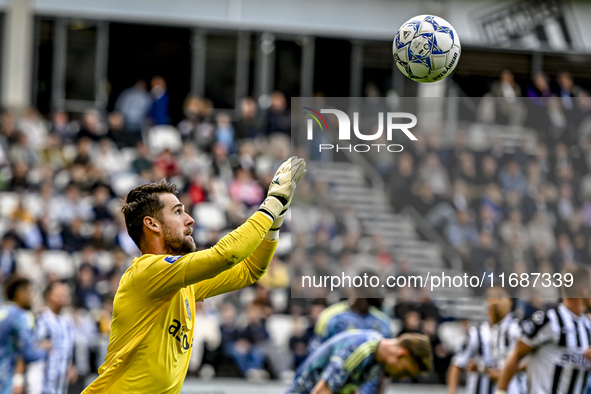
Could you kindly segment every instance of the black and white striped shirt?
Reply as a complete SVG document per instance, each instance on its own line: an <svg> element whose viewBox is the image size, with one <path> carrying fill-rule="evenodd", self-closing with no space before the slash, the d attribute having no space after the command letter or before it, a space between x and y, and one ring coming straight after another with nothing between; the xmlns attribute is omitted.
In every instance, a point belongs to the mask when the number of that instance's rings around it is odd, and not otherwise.
<svg viewBox="0 0 591 394"><path fill-rule="evenodd" d="M526 319L522 323L523 335L519 338L523 343L535 349L532 353L528 366L527 381L528 393L534 394L580 394L584 392L586 379L591 367L591 363L583 355L584 350L591 345L591 323L585 315L577 316L562 303L556 308L551 309L546 312L542 311L535 312L530 319Z"/></svg>
<svg viewBox="0 0 591 394"><path fill-rule="evenodd" d="M456 354L452 360L452 364L460 368L465 369L471 361L476 363L479 367L479 370L484 371L485 368L494 368L494 361L491 350L491 329L489 323L484 321L481 325L470 327L466 340L461 351ZM466 385L468 394L492 394L494 389L489 377L485 372L472 371L467 373L467 380Z"/></svg>
<svg viewBox="0 0 591 394"><path fill-rule="evenodd" d="M33 363L29 365L27 373L27 384L29 388L28 392L31 394L63 394L67 393L68 385L68 371L72 362L74 346L74 323L70 316L63 314L57 315L52 311L47 309L37 317L37 327L36 334L38 342L45 339L51 340L52 347L45 358Z"/></svg>
<svg viewBox="0 0 591 394"><path fill-rule="evenodd" d="M491 351L495 366L498 370L502 370L504 366L507 357L514 347L521 334L521 328L518 319L514 317L513 313L508 313L505 317L491 327ZM526 392L526 377L524 372L517 372L512 379L506 391L510 394L522 394Z"/></svg>

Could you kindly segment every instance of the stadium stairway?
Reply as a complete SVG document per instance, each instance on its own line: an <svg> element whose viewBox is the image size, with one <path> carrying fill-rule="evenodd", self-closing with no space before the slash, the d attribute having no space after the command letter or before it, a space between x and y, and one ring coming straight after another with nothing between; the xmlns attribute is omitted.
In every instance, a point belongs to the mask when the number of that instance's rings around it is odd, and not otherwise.
<svg viewBox="0 0 591 394"><path fill-rule="evenodd" d="M413 219L409 216L394 212L384 188L375 188L371 186L361 168L353 164L338 162L326 163L314 162L308 166L310 174L316 182L324 182L328 185L331 198L334 202L333 207L336 214L346 209L352 209L361 226L362 235L358 245L361 253L370 253L373 246L373 237L377 235L388 248L395 260L407 259L413 275L419 275L424 279L429 275L445 272L449 276L464 275L463 271L449 267L443 257L442 245L422 239L419 235ZM420 293L419 297L427 296L435 299L444 316L475 319L485 318L482 300L475 300L466 288L442 287Z"/></svg>

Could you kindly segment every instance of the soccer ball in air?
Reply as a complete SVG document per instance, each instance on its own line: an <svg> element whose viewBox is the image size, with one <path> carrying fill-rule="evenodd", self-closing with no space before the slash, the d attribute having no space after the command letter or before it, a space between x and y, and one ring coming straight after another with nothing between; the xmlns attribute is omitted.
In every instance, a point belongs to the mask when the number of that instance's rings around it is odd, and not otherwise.
<svg viewBox="0 0 591 394"><path fill-rule="evenodd" d="M393 53L397 65L404 75L415 81L422 82L433 82L441 80L451 73L458 63L461 52L459 37L452 25L442 18L430 15L422 15L411 18L403 24L396 34L393 44Z"/></svg>

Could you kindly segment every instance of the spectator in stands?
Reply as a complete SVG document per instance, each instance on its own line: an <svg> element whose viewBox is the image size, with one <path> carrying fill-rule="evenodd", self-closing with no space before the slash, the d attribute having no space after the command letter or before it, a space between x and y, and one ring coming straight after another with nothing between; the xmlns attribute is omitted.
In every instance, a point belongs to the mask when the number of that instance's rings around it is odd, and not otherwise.
<svg viewBox="0 0 591 394"><path fill-rule="evenodd" d="M390 199L395 211L398 212L411 201L411 195L410 195L413 179L415 175L413 156L408 152L402 152L397 157L398 161L396 166L390 173L388 182Z"/></svg>
<svg viewBox="0 0 591 394"><path fill-rule="evenodd" d="M188 96L185 100L183 106L183 111L185 118L179 123L177 127L181 134L182 139L185 141L192 139L194 135L196 135L198 127L200 123L200 115L203 106L203 102L201 98L197 96Z"/></svg>
<svg viewBox="0 0 591 394"><path fill-rule="evenodd" d="M97 141L103 137L106 133L105 127L102 123L99 112L96 110L89 110L84 113L82 120L82 123L76 137L77 141L80 141L87 138L93 141Z"/></svg>
<svg viewBox="0 0 591 394"><path fill-rule="evenodd" d="M312 337L313 333L312 332L311 327L306 327L301 319L294 316L292 335L289 341L289 347L293 355L293 369L296 370L309 354L308 343Z"/></svg>
<svg viewBox="0 0 591 394"><path fill-rule="evenodd" d="M413 186L413 197L410 202L413 207L423 216L424 216L436 205L441 201L433 192L432 188L430 186L427 182L416 182Z"/></svg>
<svg viewBox="0 0 591 394"><path fill-rule="evenodd" d="M472 248L468 263L468 271L473 275L481 276L485 272L496 272L499 268L499 257L494 240L493 236L485 232L479 232L478 245Z"/></svg>
<svg viewBox="0 0 591 394"><path fill-rule="evenodd" d="M430 187L433 193L438 197L447 196L451 189L451 183L447 171L441 164L439 157L436 153L429 153L419 167L418 172L418 180L427 183Z"/></svg>
<svg viewBox="0 0 591 394"><path fill-rule="evenodd" d="M526 96L530 98L533 103L539 106L545 106L546 102L545 98L552 97L553 95L552 91L551 91L548 78L546 74L542 72L536 72L532 77L532 85L526 89Z"/></svg>
<svg viewBox="0 0 591 394"><path fill-rule="evenodd" d="M100 309L102 302L101 298L96 290L96 277L95 270L89 263L85 263L80 266L76 280L74 295L75 297L77 306L91 311L93 310Z"/></svg>
<svg viewBox="0 0 591 394"><path fill-rule="evenodd" d="M111 139L104 138L99 141L99 149L97 153L93 158L93 167L99 171L101 171L109 177L113 175L126 170L126 163L124 162L120 152L115 144Z"/></svg>
<svg viewBox="0 0 591 394"><path fill-rule="evenodd" d="M575 254L575 249L570 238L567 233L563 233L558 235L557 242L557 247L555 252L552 257L552 264L555 272L562 272L565 267L571 265L576 261L574 260Z"/></svg>
<svg viewBox="0 0 591 394"><path fill-rule="evenodd" d="M66 224L71 223L75 220L88 221L94 219L94 215L92 207L88 200L84 199L81 194L80 189L75 184L71 183L65 188L64 195L61 199L59 205L59 211L58 216L61 222Z"/></svg>
<svg viewBox="0 0 591 394"><path fill-rule="evenodd" d="M234 176L233 164L230 160L228 147L221 143L215 143L212 150L212 162L211 164L212 174L217 178L224 182L230 182Z"/></svg>
<svg viewBox="0 0 591 394"><path fill-rule="evenodd" d="M521 167L516 160L511 160L500 172L499 176L499 180L502 188L506 190L510 190L515 191L520 195L524 195L526 191L526 180Z"/></svg>
<svg viewBox="0 0 591 394"><path fill-rule="evenodd" d="M107 118L108 128L108 137L114 141L119 149L127 147L134 147L138 140L142 139L141 131L128 130L125 126L125 119L122 113L115 111L109 114Z"/></svg>
<svg viewBox="0 0 591 394"><path fill-rule="evenodd" d="M37 153L34 149L29 146L28 140L26 135L19 131L14 134L14 140L7 151L7 157L9 161L13 163L18 162L22 162L31 167L35 166L38 161L38 157Z"/></svg>
<svg viewBox="0 0 591 394"><path fill-rule="evenodd" d="M576 207L573 198L573 194L571 185L567 183L562 183L559 187L559 196L557 202L557 209L558 219L563 222L567 222L572 218L575 213Z"/></svg>
<svg viewBox="0 0 591 394"><path fill-rule="evenodd" d="M67 140L73 137L73 132L71 122L70 124L68 113L62 110L58 110L51 115L50 134L57 135L60 140Z"/></svg>
<svg viewBox="0 0 591 394"><path fill-rule="evenodd" d="M528 249L530 244L529 241L529 235L525 226L523 225L521 212L516 208L510 212L508 219L502 222L499 229L499 234L502 240L506 243L508 243L513 240L521 249Z"/></svg>
<svg viewBox="0 0 591 394"><path fill-rule="evenodd" d="M170 115L169 108L170 98L167 89L167 85L165 79L160 76L154 76L151 81L151 89L150 93L153 101L149 113L149 117L154 125L166 125L170 124Z"/></svg>
<svg viewBox="0 0 591 394"><path fill-rule="evenodd" d="M457 211L455 221L448 223L445 229L445 233L448 240L453 247L465 258L467 258L470 252L471 248L478 244L478 234L477 229L470 217L470 213L467 211Z"/></svg>
<svg viewBox="0 0 591 394"><path fill-rule="evenodd" d="M227 146L230 152L234 153L234 141L235 135L234 128L232 125L231 120L229 115L225 113L220 113L216 115L216 126L215 133L216 141L223 144Z"/></svg>
<svg viewBox="0 0 591 394"><path fill-rule="evenodd" d="M258 109L255 100L251 97L246 97L240 101L239 112L239 118L236 125L236 134L235 136L237 141L244 139L254 139L262 134L260 122L257 116Z"/></svg>
<svg viewBox="0 0 591 394"><path fill-rule="evenodd" d="M235 177L229 185L228 191L231 199L237 202L244 204L249 208L260 204L265 196L264 191L258 182L255 181L252 173L248 170L239 166L235 171Z"/></svg>
<svg viewBox="0 0 591 394"><path fill-rule="evenodd" d="M63 149L62 142L59 135L54 133L48 135L46 142L46 145L41 148L39 156L40 164L48 167L55 171L56 170L64 168L67 165L68 161Z"/></svg>
<svg viewBox="0 0 591 394"><path fill-rule="evenodd" d="M132 161L130 170L131 169L137 173L137 174L141 174L145 172L151 173L154 163L148 147L142 141L138 141L136 148L136 158Z"/></svg>
<svg viewBox="0 0 591 394"><path fill-rule="evenodd" d="M541 244L550 252L554 251L556 247L556 238L549 222L548 221L548 216L546 212L540 211L535 214L533 218L530 222L528 226L529 238L533 245L534 246Z"/></svg>
<svg viewBox="0 0 591 394"><path fill-rule="evenodd" d="M577 97L581 94L582 90L579 86L575 85L573 78L570 72L562 70L557 74L557 78L558 86L557 95L560 99L563 108L567 111L572 111L574 108L574 102L573 98Z"/></svg>
<svg viewBox="0 0 591 394"><path fill-rule="evenodd" d="M155 158L154 165L154 169L156 172L156 179L159 179L163 177L169 178L180 174L180 168L177 160L173 152L169 149L165 149Z"/></svg>
<svg viewBox="0 0 591 394"><path fill-rule="evenodd" d="M111 221L113 218L108 206L111 201L111 191L107 185L99 185L94 189L93 196L93 211L95 220L100 221Z"/></svg>
<svg viewBox="0 0 591 394"><path fill-rule="evenodd" d="M65 224L60 235L63 241L63 249L68 252L73 253L81 249L85 245L89 238L84 234L83 227L84 223L81 218L77 217L72 220L69 224Z"/></svg>
<svg viewBox="0 0 591 394"><path fill-rule="evenodd" d="M15 142L17 134L19 131L17 128L16 119L14 115L9 109L1 113L0 120L0 128L2 140L2 144L6 148Z"/></svg>
<svg viewBox="0 0 591 394"><path fill-rule="evenodd" d="M500 79L492 84L490 92L486 94L479 104L477 115L477 119L481 122L486 123L493 123L496 119L496 112L497 110L508 119L508 125L522 126L525 121L527 116L527 109L519 97L521 97L521 89L515 81L513 73L507 69L503 69L500 75Z"/></svg>
<svg viewBox="0 0 591 394"><path fill-rule="evenodd" d="M47 122L41 116L37 109L29 107L17 123L18 128L27 138L27 145L35 151L39 151L45 145L47 136L49 131L48 129Z"/></svg>
<svg viewBox="0 0 591 394"><path fill-rule="evenodd" d="M207 153L211 152L216 140L215 129L212 119L213 105L210 100L192 99L191 104L192 112L186 120L189 121L191 126L193 126L192 133L192 138L199 150ZM194 112L198 111L196 119Z"/></svg>
<svg viewBox="0 0 591 394"><path fill-rule="evenodd" d="M461 154L458 167L455 171L455 179L461 179L465 184L470 194L473 194L476 186L479 182L478 175L476 168L476 164L474 154L470 152L465 152Z"/></svg>
<svg viewBox="0 0 591 394"><path fill-rule="evenodd" d="M246 313L248 324L244 329L238 330L235 334L235 341L233 345L229 350L231 356L235 360L244 376L250 380L268 379L269 375L264 369L265 355L258 345L265 341L270 337L264 323L261 307L251 304L247 309ZM223 327L221 332L224 333Z"/></svg>
<svg viewBox="0 0 591 394"><path fill-rule="evenodd" d="M267 113L266 126L266 134L269 135L273 133L284 133L290 135L291 131L291 120L290 115L287 109L287 102L284 94L280 91L276 91L271 94L271 104Z"/></svg>
<svg viewBox="0 0 591 394"><path fill-rule="evenodd" d="M17 241L12 234L6 234L2 239L0 246L0 283L4 282L8 278L12 275L16 273L16 253Z"/></svg>
<svg viewBox="0 0 591 394"><path fill-rule="evenodd" d="M126 131L132 134L141 133L142 129L144 126L146 118L152 106L152 98L147 91L147 83L143 80L139 80L132 86L122 91L115 103L114 109L122 114L124 118Z"/></svg>

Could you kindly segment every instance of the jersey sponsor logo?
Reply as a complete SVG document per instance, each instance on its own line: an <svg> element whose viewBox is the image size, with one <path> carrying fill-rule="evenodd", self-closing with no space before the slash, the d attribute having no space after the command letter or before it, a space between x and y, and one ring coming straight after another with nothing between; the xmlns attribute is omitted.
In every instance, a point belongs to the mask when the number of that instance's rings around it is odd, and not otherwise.
<svg viewBox="0 0 591 394"><path fill-rule="evenodd" d="M534 323L528 320L524 320L522 324L522 327L525 334L530 335L532 334L535 328L535 327Z"/></svg>
<svg viewBox="0 0 591 394"><path fill-rule="evenodd" d="M591 364L587 358L581 353L563 353L561 357L561 366L570 366L576 368L590 368Z"/></svg>
<svg viewBox="0 0 591 394"><path fill-rule="evenodd" d="M164 258L164 262L165 261L170 264L174 263L176 261L183 256L168 256Z"/></svg>
<svg viewBox="0 0 591 394"><path fill-rule="evenodd" d="M173 324L171 324L168 329L168 333L179 342L182 349L186 351L193 346L193 339L190 345L188 341L189 339L180 321L174 318Z"/></svg>
<svg viewBox="0 0 591 394"><path fill-rule="evenodd" d="M533 322L538 325L540 325L543 323L545 315L544 311L542 311L540 310L533 313L532 318Z"/></svg>

